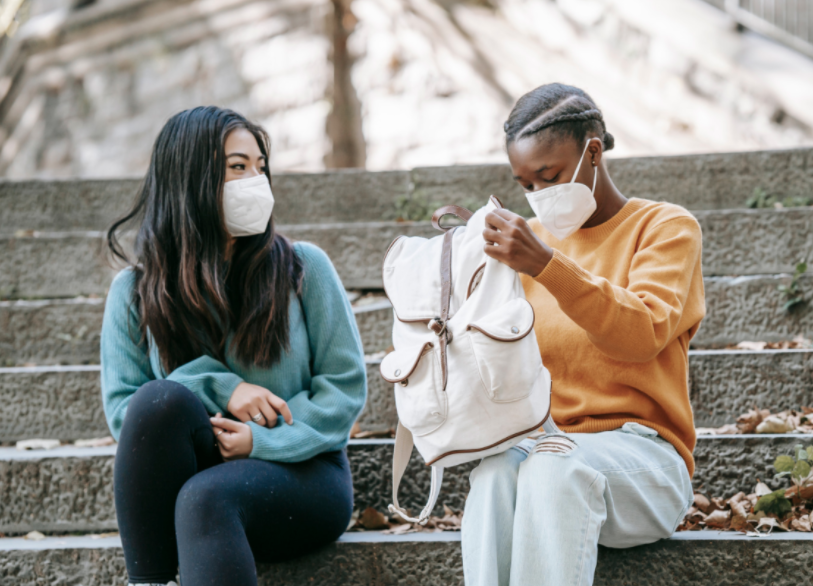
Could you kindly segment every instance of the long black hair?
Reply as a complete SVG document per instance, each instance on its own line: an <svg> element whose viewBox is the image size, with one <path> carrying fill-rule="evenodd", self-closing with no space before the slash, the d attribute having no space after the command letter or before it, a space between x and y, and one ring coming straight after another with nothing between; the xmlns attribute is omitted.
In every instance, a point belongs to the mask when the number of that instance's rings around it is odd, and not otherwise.
<svg viewBox="0 0 813 586"><path fill-rule="evenodd" d="M602 114L590 96L579 88L558 83L552 83L541 86L522 96L515 105L504 125L507 146L517 140L537 134L546 129L555 136L575 139L579 144L583 143L588 132L595 133L602 141L605 152L614 147L614 138L606 129Z"/></svg>
<svg viewBox="0 0 813 586"><path fill-rule="evenodd" d="M155 143L148 172L132 210L112 225L107 234L108 246L114 255L129 263L136 274L133 301L140 315L140 334L143 342L149 334L157 347L163 368L168 372L205 354L225 362L226 340L233 333L229 349L241 363L268 367L277 361L288 344L290 295L300 292L303 267L290 242L274 230L273 216L263 234L236 238L232 257L228 263L224 255L229 239L222 212L223 185L226 173L225 139L233 131L240 128L248 130L255 138L262 153L268 159L271 144L266 132L234 111L209 106L187 110L173 116L160 131ZM126 254L118 239L118 232L123 226L139 223L132 261Z"/></svg>

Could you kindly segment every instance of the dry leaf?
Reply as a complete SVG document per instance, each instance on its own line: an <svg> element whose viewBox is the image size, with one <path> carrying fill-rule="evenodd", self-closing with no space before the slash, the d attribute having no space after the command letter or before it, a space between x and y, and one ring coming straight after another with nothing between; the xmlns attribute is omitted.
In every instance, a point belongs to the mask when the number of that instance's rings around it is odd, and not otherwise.
<svg viewBox="0 0 813 586"><path fill-rule="evenodd" d="M400 534L405 534L417 532L417 528L416 530L411 523L396 525L393 527L382 532L382 533L395 535Z"/></svg>
<svg viewBox="0 0 813 586"><path fill-rule="evenodd" d="M802 500L813 500L813 485L805 485L800 489L794 486L791 487L786 490L785 495L788 498L798 497Z"/></svg>
<svg viewBox="0 0 813 586"><path fill-rule="evenodd" d="M741 517L744 523L747 518L751 508L750 503L745 499L743 493L743 498L737 501L729 500L729 506L732 512L732 517Z"/></svg>
<svg viewBox="0 0 813 586"><path fill-rule="evenodd" d="M735 345L735 349L755 351L760 351L764 350L767 345L767 342L757 341L743 341Z"/></svg>
<svg viewBox="0 0 813 586"><path fill-rule="evenodd" d="M703 495L699 493L694 493L694 504L698 509L704 513L708 513L711 507L711 503L709 499Z"/></svg>
<svg viewBox="0 0 813 586"><path fill-rule="evenodd" d="M28 440L23 440L16 442L16 448L20 450L53 449L59 447L61 444L59 440L49 439L32 439Z"/></svg>
<svg viewBox="0 0 813 586"><path fill-rule="evenodd" d="M353 437L356 439L379 438L391 438L395 437L395 432L392 428L387 430L366 430L357 432Z"/></svg>
<svg viewBox="0 0 813 586"><path fill-rule="evenodd" d="M696 435L722 435L737 434L742 433L740 429L734 424L727 424L717 428L696 428Z"/></svg>
<svg viewBox="0 0 813 586"><path fill-rule="evenodd" d="M716 510L707 516L705 520L705 524L710 527L720 528L724 528L730 520L731 513L730 511Z"/></svg>
<svg viewBox="0 0 813 586"><path fill-rule="evenodd" d="M100 447L107 446L115 444L114 438L110 436L104 436L106 437L87 439L80 439L73 442L76 447Z"/></svg>
<svg viewBox="0 0 813 586"><path fill-rule="evenodd" d="M46 539L45 535L38 531L32 531L30 532L24 536L24 539L28 540L37 541Z"/></svg>
<svg viewBox="0 0 813 586"><path fill-rule="evenodd" d="M757 484L753 492L759 497L769 494L773 491L765 484L760 481Z"/></svg>
<svg viewBox="0 0 813 586"><path fill-rule="evenodd" d="M804 516L797 519L793 519L790 525L792 530L805 532L809 532L813 531L813 527L811 527L811 521L809 516Z"/></svg>
<svg viewBox="0 0 813 586"><path fill-rule="evenodd" d="M767 532L771 532L773 529L780 528L779 524L775 518L771 517L763 516L759 521L756 527L757 531L762 528L767 528Z"/></svg>
<svg viewBox="0 0 813 586"><path fill-rule="evenodd" d="M736 531L747 532L751 530L752 528L751 524L747 521L747 517L739 514L732 514L730 525L731 529Z"/></svg>
<svg viewBox="0 0 813 586"><path fill-rule="evenodd" d="M794 427L790 422L775 415L771 415L764 419L756 428L756 433L761 434L769 434L786 433L793 431Z"/></svg>
<svg viewBox="0 0 813 586"><path fill-rule="evenodd" d="M764 512L765 511L760 511L756 513L752 513L748 515L747 519L750 523L754 523L754 524L758 523L761 519L767 516Z"/></svg>
<svg viewBox="0 0 813 586"><path fill-rule="evenodd" d="M361 514L358 523L366 529L371 530L387 529L389 526L387 519L383 514L377 511L373 507L369 507Z"/></svg>
<svg viewBox="0 0 813 586"><path fill-rule="evenodd" d="M751 409L747 412L739 416L736 421L736 426L740 433L746 434L753 433L765 417L771 413L766 410Z"/></svg>

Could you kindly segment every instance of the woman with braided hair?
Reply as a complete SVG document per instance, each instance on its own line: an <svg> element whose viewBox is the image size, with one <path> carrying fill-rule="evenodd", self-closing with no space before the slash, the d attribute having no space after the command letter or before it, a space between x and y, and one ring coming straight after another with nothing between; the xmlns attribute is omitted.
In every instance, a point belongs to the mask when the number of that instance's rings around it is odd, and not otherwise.
<svg viewBox="0 0 813 586"><path fill-rule="evenodd" d="M518 101L504 126L508 155L514 177L523 187L536 217L529 222L508 210L495 210L486 218L485 252L521 273L526 296L536 314L535 330L543 360L553 379L551 415L562 433L532 436L507 452L484 459L471 475L471 491L467 500L462 531L465 585L519 585L587 586L593 583L599 544L618 549L654 542L672 534L691 503L695 434L687 384L689 343L705 314L701 261L701 231L695 219L684 208L666 203L624 197L613 183L602 156L614 143L593 100L581 89L553 83L533 90Z"/></svg>

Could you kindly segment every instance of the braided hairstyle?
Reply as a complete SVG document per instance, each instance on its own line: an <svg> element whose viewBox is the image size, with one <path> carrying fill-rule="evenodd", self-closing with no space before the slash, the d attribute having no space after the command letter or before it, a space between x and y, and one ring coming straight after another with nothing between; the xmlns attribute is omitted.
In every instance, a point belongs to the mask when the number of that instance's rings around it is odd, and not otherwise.
<svg viewBox="0 0 813 586"><path fill-rule="evenodd" d="M504 125L507 146L517 140L535 135L546 129L558 138L570 137L582 145L588 132L595 133L602 141L604 151L612 150L614 143L614 138L606 129L601 112L588 94L578 88L558 83L554 83L541 86L522 96L515 105Z"/></svg>

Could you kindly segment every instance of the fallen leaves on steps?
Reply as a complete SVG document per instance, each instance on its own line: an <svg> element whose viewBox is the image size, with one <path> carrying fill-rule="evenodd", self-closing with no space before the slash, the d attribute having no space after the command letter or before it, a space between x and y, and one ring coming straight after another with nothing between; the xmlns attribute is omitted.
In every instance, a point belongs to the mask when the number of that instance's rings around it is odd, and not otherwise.
<svg viewBox="0 0 813 586"><path fill-rule="evenodd" d="M804 434L813 434L813 408L804 406L797 410L788 410L773 414L770 410L754 408L738 417L735 424L727 424L717 428L696 428L697 435L761 434L799 433Z"/></svg>
<svg viewBox="0 0 813 586"><path fill-rule="evenodd" d="M677 531L697 531L708 529L723 531L734 531L754 535L776 531L813 532L812 502L805 495L809 494L813 498L813 487L806 487L799 492L795 486L786 490L772 491L764 483L759 482L751 495L740 492L728 499L710 498L700 493L694 494L694 504L689 510ZM762 507L756 505L761 497L768 497L761 502Z"/></svg>
<svg viewBox="0 0 813 586"><path fill-rule="evenodd" d="M756 341L743 341L732 345L726 346L726 350L741 350L754 351L775 350L798 349L809 349L813 348L813 342L801 335L800 335L789 341L772 342Z"/></svg>
<svg viewBox="0 0 813 586"><path fill-rule="evenodd" d="M350 430L350 438L355 439L389 438L395 438L395 430L390 428L385 430L363 430L357 421Z"/></svg>
<svg viewBox="0 0 813 586"><path fill-rule="evenodd" d="M406 522L396 516L388 517L370 506L362 512L355 511L348 529L350 531L381 530L386 534L405 534L421 532L432 533L447 531L460 531L462 522L463 511L455 511L443 504L444 513L443 517L431 516L423 526L413 523Z"/></svg>

